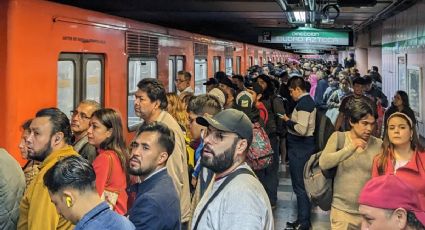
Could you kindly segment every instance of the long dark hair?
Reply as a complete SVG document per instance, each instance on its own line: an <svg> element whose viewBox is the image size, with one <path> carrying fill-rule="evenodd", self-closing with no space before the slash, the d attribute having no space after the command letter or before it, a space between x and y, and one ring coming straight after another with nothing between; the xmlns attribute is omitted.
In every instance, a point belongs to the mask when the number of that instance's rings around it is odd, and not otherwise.
<svg viewBox="0 0 425 230"><path fill-rule="evenodd" d="M388 130L385 134L383 141L382 147L382 151L377 157L378 173L379 175L383 175L387 169L387 163L389 159L394 159L394 150L393 152L394 147L392 143L391 143L389 139ZM388 119L387 124L392 118L397 117L404 119L408 124L413 133L413 134L411 142L411 149L415 151L423 151L423 146L421 146L417 132L414 124L412 124L409 120L407 115L403 113L398 113L394 114Z"/></svg>
<svg viewBox="0 0 425 230"><path fill-rule="evenodd" d="M404 108L408 107L410 108L409 100L408 95L405 91L400 90L395 93L399 95L400 95L403 105L403 107L406 107Z"/></svg>
<svg viewBox="0 0 425 230"><path fill-rule="evenodd" d="M112 129L112 133L110 137L106 138L100 145L101 149L109 150L113 150L117 155L120 161L120 163L124 171L126 172L126 167L128 156L124 138L123 133L123 128L121 118L119 114L115 110L108 108L104 108L98 110L94 112L92 116L97 118L107 129Z"/></svg>

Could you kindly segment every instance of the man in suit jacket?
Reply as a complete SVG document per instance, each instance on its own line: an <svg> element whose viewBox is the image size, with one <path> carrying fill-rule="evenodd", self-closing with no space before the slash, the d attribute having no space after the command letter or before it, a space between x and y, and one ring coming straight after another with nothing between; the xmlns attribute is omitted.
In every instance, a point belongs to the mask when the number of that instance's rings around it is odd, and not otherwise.
<svg viewBox="0 0 425 230"><path fill-rule="evenodd" d="M129 189L136 192L137 196L132 208L129 210L129 218L138 229L153 229L157 230L166 229L175 229L179 230L181 222L180 215L180 201L173 183L172 179L168 174L165 166L168 159L174 148L174 133L164 124L160 122L152 122L154 123L145 124L140 127L135 139L131 144L131 156L129 164L129 173L133 175L140 176L143 182L134 185Z"/></svg>

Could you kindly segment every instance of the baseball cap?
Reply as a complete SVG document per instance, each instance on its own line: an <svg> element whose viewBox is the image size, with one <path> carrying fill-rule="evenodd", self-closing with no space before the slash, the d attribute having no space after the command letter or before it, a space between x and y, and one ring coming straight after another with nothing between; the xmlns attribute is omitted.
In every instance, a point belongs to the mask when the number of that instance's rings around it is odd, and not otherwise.
<svg viewBox="0 0 425 230"><path fill-rule="evenodd" d="M207 93L210 95L216 96L217 97L219 101L221 106L223 107L225 103L225 96L223 92L218 88L215 88L213 89L209 92Z"/></svg>
<svg viewBox="0 0 425 230"><path fill-rule="evenodd" d="M398 177L394 175L386 175L373 178L366 183L361 192L358 200L359 204L365 205L377 208L388 209L392 209L403 208L414 213L417 219L425 226L425 213L424 209L419 201L418 192L408 184L403 181Z"/></svg>
<svg viewBox="0 0 425 230"><path fill-rule="evenodd" d="M243 108L251 108L253 103L253 99L251 94L249 92L245 91L242 91L237 95L236 100L236 104Z"/></svg>
<svg viewBox="0 0 425 230"><path fill-rule="evenodd" d="M219 130L227 132L232 132L238 134L241 138L246 139L251 144L253 136L253 132L252 128L253 126L250 120L246 114L238 110L234 109L226 109L211 117L207 116L199 117L196 120L197 123L203 126L211 126Z"/></svg>
<svg viewBox="0 0 425 230"><path fill-rule="evenodd" d="M209 85L218 84L218 80L214 78L209 78L207 82L203 83L203 85Z"/></svg>

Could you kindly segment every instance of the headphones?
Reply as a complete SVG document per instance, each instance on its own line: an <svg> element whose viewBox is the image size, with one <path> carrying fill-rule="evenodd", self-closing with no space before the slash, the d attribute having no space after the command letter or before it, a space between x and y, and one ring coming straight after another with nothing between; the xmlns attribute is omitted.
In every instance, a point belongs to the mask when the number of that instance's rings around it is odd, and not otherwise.
<svg viewBox="0 0 425 230"><path fill-rule="evenodd" d="M68 208L72 207L72 201L71 197L66 197L66 204Z"/></svg>

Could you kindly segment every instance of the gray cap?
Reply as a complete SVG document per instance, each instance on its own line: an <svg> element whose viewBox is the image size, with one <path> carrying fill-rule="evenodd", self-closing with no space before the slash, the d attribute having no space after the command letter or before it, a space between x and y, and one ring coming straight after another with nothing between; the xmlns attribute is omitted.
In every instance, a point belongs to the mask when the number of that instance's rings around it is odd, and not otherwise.
<svg viewBox="0 0 425 230"><path fill-rule="evenodd" d="M246 139L251 143L253 136L253 128L252 130L253 125L247 115L240 111L235 109L226 109L211 117L205 116L196 118L196 122L203 126L208 126L210 125L215 128L222 131L228 132L232 132L238 134L241 138Z"/></svg>

